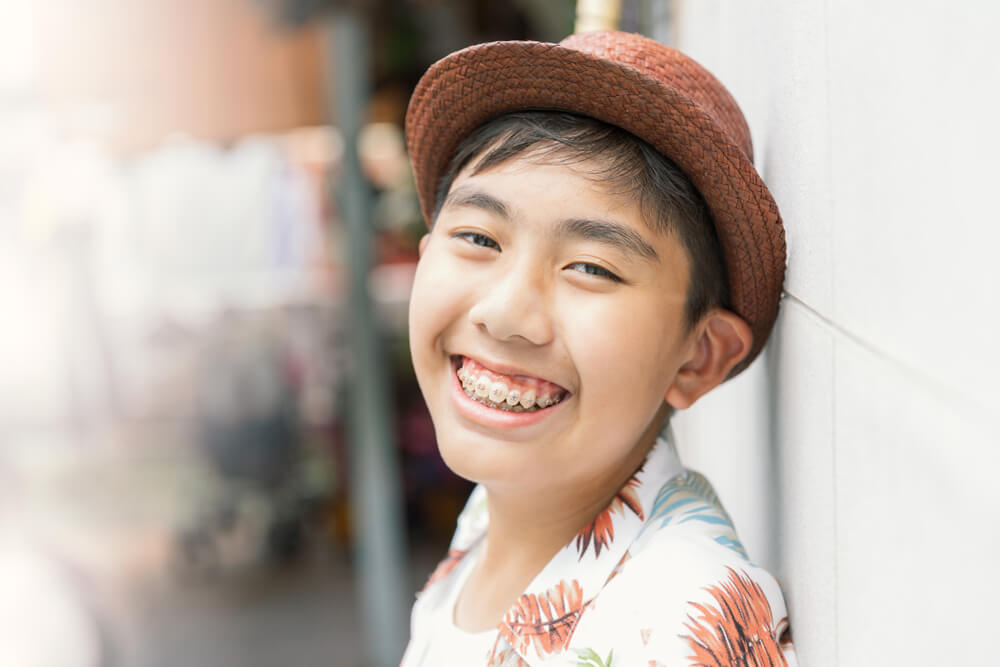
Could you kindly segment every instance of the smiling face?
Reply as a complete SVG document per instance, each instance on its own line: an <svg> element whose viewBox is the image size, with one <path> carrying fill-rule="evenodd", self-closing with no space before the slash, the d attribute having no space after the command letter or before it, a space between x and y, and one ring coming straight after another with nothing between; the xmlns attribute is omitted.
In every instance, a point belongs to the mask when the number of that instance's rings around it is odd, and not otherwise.
<svg viewBox="0 0 1000 667"><path fill-rule="evenodd" d="M417 377L434 422L442 458L457 474L490 487L537 489L558 485L583 488L613 487L631 473L655 438L654 421L681 366L691 357L697 335L685 325L684 314L689 268L685 251L673 237L649 229L631 198L607 193L588 173L588 164L548 165L520 156L473 175L466 168L454 181L432 229L424 241L410 304L410 345ZM546 397L555 404L539 410Z"/></svg>

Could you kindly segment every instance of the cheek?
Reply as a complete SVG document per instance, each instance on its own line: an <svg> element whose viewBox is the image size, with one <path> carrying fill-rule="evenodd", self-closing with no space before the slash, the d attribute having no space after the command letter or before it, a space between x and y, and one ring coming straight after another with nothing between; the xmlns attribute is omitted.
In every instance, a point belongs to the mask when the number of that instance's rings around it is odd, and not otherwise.
<svg viewBox="0 0 1000 667"><path fill-rule="evenodd" d="M577 312L574 328L578 331L571 353L580 374L582 387L603 404L631 412L655 410L663 399L676 363L671 352L677 344L670 320L672 314L649 308L647 304L626 303L600 312ZM594 321L608 323L602 326L593 326ZM642 317L637 317L635 313L647 313Z"/></svg>
<svg viewBox="0 0 1000 667"><path fill-rule="evenodd" d="M432 278L427 261L426 253L418 264L411 292L408 317L409 331L409 340L412 359L419 378L422 364L427 353L433 334L435 315L433 299L429 298L434 292L430 284Z"/></svg>
<svg viewBox="0 0 1000 667"><path fill-rule="evenodd" d="M433 250L434 244L430 244L419 261L414 278L409 307L409 321L410 343L415 365L422 356L439 344L441 335L461 317L463 298L461 293L462 281L454 279L454 272L449 269L448 258L439 256Z"/></svg>

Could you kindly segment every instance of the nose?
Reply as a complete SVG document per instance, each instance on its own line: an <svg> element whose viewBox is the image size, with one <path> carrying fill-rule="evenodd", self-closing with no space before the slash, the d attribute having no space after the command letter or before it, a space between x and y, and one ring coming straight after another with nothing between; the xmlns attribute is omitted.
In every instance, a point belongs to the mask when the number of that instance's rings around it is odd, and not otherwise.
<svg viewBox="0 0 1000 667"><path fill-rule="evenodd" d="M478 299L469 312L471 322L497 340L506 341L524 340L536 345L545 345L553 339L553 325L546 291L540 280L535 280L528 274L513 270L484 286Z"/></svg>

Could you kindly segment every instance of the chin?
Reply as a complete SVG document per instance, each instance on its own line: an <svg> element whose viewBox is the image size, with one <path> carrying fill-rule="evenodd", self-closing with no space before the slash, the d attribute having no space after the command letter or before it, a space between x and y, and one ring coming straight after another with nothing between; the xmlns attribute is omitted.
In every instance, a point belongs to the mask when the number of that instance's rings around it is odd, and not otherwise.
<svg viewBox="0 0 1000 667"><path fill-rule="evenodd" d="M438 443L439 452L446 466L456 475L474 483L487 483L502 477L502 472L505 465L502 459L488 453L490 446L486 443L477 443L474 438L456 438L438 436Z"/></svg>

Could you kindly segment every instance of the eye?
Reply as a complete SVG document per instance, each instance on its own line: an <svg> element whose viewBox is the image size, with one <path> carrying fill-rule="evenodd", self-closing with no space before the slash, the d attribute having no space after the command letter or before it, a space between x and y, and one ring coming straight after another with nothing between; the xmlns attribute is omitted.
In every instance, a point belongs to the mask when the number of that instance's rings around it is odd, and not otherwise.
<svg viewBox="0 0 1000 667"><path fill-rule="evenodd" d="M500 250L498 243L488 236L477 232L460 232L453 235L457 238L461 238L474 245L497 250Z"/></svg>
<svg viewBox="0 0 1000 667"><path fill-rule="evenodd" d="M585 274L607 279L616 282L623 282L620 277L601 266L594 264L583 262L576 262L566 267Z"/></svg>

